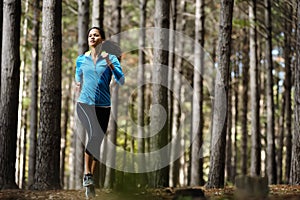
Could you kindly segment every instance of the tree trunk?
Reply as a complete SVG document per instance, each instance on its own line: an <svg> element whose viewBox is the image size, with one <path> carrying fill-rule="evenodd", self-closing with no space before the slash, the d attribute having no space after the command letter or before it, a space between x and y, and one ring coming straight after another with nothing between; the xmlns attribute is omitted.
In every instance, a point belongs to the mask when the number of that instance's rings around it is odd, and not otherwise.
<svg viewBox="0 0 300 200"><path fill-rule="evenodd" d="M104 27L104 0L93 0L92 15L92 26L94 26L102 28Z"/></svg>
<svg viewBox="0 0 300 200"><path fill-rule="evenodd" d="M242 174L247 176L248 172L248 166L247 168L248 162L248 125L247 127L248 122L247 118L248 108L248 101L249 75L249 44L249 38L248 38L246 30L243 31L244 35L244 39L243 42L244 46L243 51L243 60L242 79L242 83L243 87L242 92L242 117L241 121L242 129L242 150L241 154L242 160Z"/></svg>
<svg viewBox="0 0 300 200"><path fill-rule="evenodd" d="M176 61L175 66L174 81L172 90L174 94L178 94L177 98L173 98L173 111L172 128L171 137L174 142L171 146L170 159L171 157L170 170L169 172L170 184L171 187L176 187L180 186L179 182L179 178L180 160L177 155L181 155L180 150L181 152L181 145L180 143L183 137L182 123L181 118L181 111L180 102L182 102L181 97L182 78L183 74L183 58L180 56L175 57ZM186 21L186 17L182 15L180 24L177 30L183 33L185 31ZM184 40L182 39L178 41L178 55L183 55L184 51ZM187 5L186 0L181 0L180 5L181 10L182 8L182 13L186 12L186 7Z"/></svg>
<svg viewBox="0 0 300 200"><path fill-rule="evenodd" d="M279 122L278 141L277 158L277 166L278 164L277 171L278 180L277 183L279 184L283 184L283 157L284 139L284 134L285 130L284 126L285 120L285 103L286 105L285 95L286 91L284 91L282 99L281 108L281 113L279 118ZM279 102L278 103L279 105Z"/></svg>
<svg viewBox="0 0 300 200"><path fill-rule="evenodd" d="M0 52L2 52L2 39L3 31L2 27L3 23L3 1L0 1ZM2 61L2 54L0 57L0 95L1 93L1 72L2 70L1 69L2 63L1 59Z"/></svg>
<svg viewBox="0 0 300 200"><path fill-rule="evenodd" d="M292 100L291 96L292 86L292 72L291 67L292 69L291 58L293 53L292 50L293 47L291 46L292 42L292 36L293 28L292 24L293 20L293 7L287 3L285 6L285 12L287 15L284 19L284 31L285 36L284 39L284 46L285 74L284 87L285 91L284 96L285 94L285 108L281 109L285 109L286 117L285 123L286 131L285 129L286 135L286 155L285 164L286 162L285 169L285 183L288 183L289 181L291 166L292 143L292 131L293 133L292 126Z"/></svg>
<svg viewBox="0 0 300 200"><path fill-rule="evenodd" d="M23 108L21 112L20 121L22 121L22 125L20 128L17 141L17 156L16 171L17 169L16 176L16 182L19 188L24 189L25 189L25 178L26 158L27 152L26 154L27 146L27 132L28 126L27 122L28 116L27 114L28 108ZM23 93L24 97L27 95L28 97L28 94L24 94ZM25 80L21 80L25 82L26 84Z"/></svg>
<svg viewBox="0 0 300 200"><path fill-rule="evenodd" d="M273 70L272 47L272 35L271 12L271 4L270 0L265 0L265 24L267 32L266 37L267 35L266 42L266 59L267 81L266 85L267 93L267 147L267 171L269 184L276 184L277 180L276 166L275 149L275 140L274 115L273 82Z"/></svg>
<svg viewBox="0 0 300 200"><path fill-rule="evenodd" d="M203 139L203 121L204 123L203 116L203 80L202 76L204 75L204 49L205 21L205 0L196 0L196 8L195 13L196 11L195 26L195 40L197 44L195 47L195 61L193 83L194 92L193 95L192 125L192 132L194 140L192 145L191 162L191 176L190 185L193 186L204 185L203 176L203 155L201 154L203 151L202 147Z"/></svg>
<svg viewBox="0 0 300 200"><path fill-rule="evenodd" d="M173 88L174 76L175 56L176 36L175 36L177 24L177 17L178 13L177 8L177 0L174 0L170 2L170 29L169 48L169 58L168 63L169 67L168 74L168 89L169 87L168 94L168 101L169 109L168 113L169 117L169 130L170 134L172 133L172 129L173 109L173 91L172 93Z"/></svg>
<svg viewBox="0 0 300 200"><path fill-rule="evenodd" d="M230 64L231 44L232 20L233 7L234 1L232 0L222 0L221 5L219 31L218 58L219 63L218 66L219 74L217 74L215 85L215 98L214 105L212 141L211 148L210 164L207 188L217 188L224 187L224 180L225 158L224 154L226 146L226 133L227 127L226 122L227 114L227 101L224 106L224 99L228 100L228 80Z"/></svg>
<svg viewBox="0 0 300 200"><path fill-rule="evenodd" d="M39 70L38 66L39 56L39 41L40 19L40 0L35 0L33 4L33 27L32 38L33 42L32 47L32 51L31 86L31 91L30 114L30 140L29 153L28 180L28 187L31 188L31 187L34 183L34 179L36 159L36 154L37 132L37 128L38 118L37 120L38 114L38 78Z"/></svg>
<svg viewBox="0 0 300 200"><path fill-rule="evenodd" d="M22 34L21 53L22 59L21 57L20 74L20 81L19 94L18 117L18 124L17 147L17 154L16 171L17 169L16 177L16 181L19 187L20 188L24 188L23 182L25 178L24 176L25 172L25 168L22 167L26 164L26 157L25 159L26 151L26 147L24 143L25 142L26 142L27 117L28 107L24 106L23 98L25 100L28 96L27 88L28 86L28 79L26 73L26 68L25 70L27 57L26 50L26 48L28 37L27 38L28 32L28 16L25 15L23 19L24 19L22 25ZM28 0L24 1L25 7L25 13L27 13L28 13L29 9L29 4Z"/></svg>
<svg viewBox="0 0 300 200"><path fill-rule="evenodd" d="M251 107L251 163L250 172L251 176L259 176L261 171L261 145L260 141L259 110L259 87L258 83L259 77L258 78L257 55L257 43L256 20L256 0L251 0L249 7L249 20L251 25L249 33L250 37L249 39L250 47L250 85Z"/></svg>
<svg viewBox="0 0 300 200"><path fill-rule="evenodd" d="M69 76L65 77L67 78L67 80L65 84L63 93L66 95L64 99L63 100L63 109L62 113L63 113L61 136L61 146L60 165L60 176L61 186L64 187L65 185L65 165L66 151L68 142L68 138L67 136L69 124L70 112L70 103L72 94L72 75L71 77L72 71L72 66L71 64L71 68L68 69L69 72L64 72Z"/></svg>
<svg viewBox="0 0 300 200"><path fill-rule="evenodd" d="M232 152L232 143L233 145L232 136L232 120L233 116L232 111L232 102L233 100L232 93L233 88L232 87L232 80L230 75L228 78L229 85L228 83L228 95L227 102L228 100L227 107L227 128L226 133L227 131L226 146L226 154L225 152L226 158L225 162L227 177L227 181L232 183L232 179L231 181L232 175Z"/></svg>
<svg viewBox="0 0 300 200"><path fill-rule="evenodd" d="M167 96L168 92L167 88L168 80L165 78L168 77L168 59L169 37L169 32L163 28L169 29L169 16L170 0L163 1L157 0L155 2L155 26L157 29L154 33L154 57L153 64L154 62L152 77L153 84L152 101L152 107L150 116L151 120L150 129L151 134L158 133L153 137L154 141L153 148L158 151L168 143L168 115L167 117L168 109L168 100ZM154 173L154 187L164 186L168 186L169 178L169 170L168 166L161 166L162 161L170 156L164 153L167 153L161 150L159 156L153 160L154 166L160 166ZM161 127L161 130L157 130L158 127Z"/></svg>
<svg viewBox="0 0 300 200"><path fill-rule="evenodd" d="M41 87L40 112L40 118L39 133L37 151L37 158L35 180L34 188L39 190L58 189L60 188L59 172L60 164L60 156L61 130L60 126L61 116L61 68L62 54L61 39L62 37L61 28L62 6L60 2L53 0L45 0L43 3L43 15L42 30L43 40L42 42L43 46L42 51L43 55Z"/></svg>
<svg viewBox="0 0 300 200"><path fill-rule="evenodd" d="M239 149L238 148L238 143L237 145L238 140L237 137L238 137L239 117L239 97L240 77L240 71L239 66L241 62L240 57L239 56L237 59L237 62L234 68L234 81L232 82L233 86L234 106L235 104L234 111L234 127L233 144L232 169L231 176L232 183L235 183L235 178L237 174L237 170L238 154Z"/></svg>
<svg viewBox="0 0 300 200"><path fill-rule="evenodd" d="M295 67L295 78L294 76L295 84L295 88L294 101L295 105L294 112L295 117L294 120L295 129L293 133L293 137L292 156L292 166L290 176L290 183L294 185L300 185L300 125L300 73L300 22L300 3L298 0L297 2L297 36L296 57L297 61Z"/></svg>
<svg viewBox="0 0 300 200"><path fill-rule="evenodd" d="M89 13L90 1L88 0L78 0L78 55L84 54L88 49L87 37L87 33L89 28Z"/></svg>
<svg viewBox="0 0 300 200"><path fill-rule="evenodd" d="M73 131L73 140L72 144L74 149L74 154L75 154L73 158L76 165L72 167L74 167L74 174L73 178L76 179L70 182L74 182L73 186L77 189L83 188L82 187L82 179L84 171L84 151L85 135L85 130L78 117L76 112L74 112L73 117L74 121L75 119L76 129L74 133ZM77 1L78 5L78 26L77 24L78 30L78 55L84 54L88 49L87 37L87 33L89 28L89 13L90 1L88 0L79 0ZM74 94L73 95L77 101L77 99L79 94L76 94L73 87ZM73 103L76 105L76 102ZM75 105L74 108L76 107Z"/></svg>
<svg viewBox="0 0 300 200"><path fill-rule="evenodd" d="M1 80L0 123L0 189L12 189L17 188L15 181L16 144L17 138L18 107L20 74L20 54L19 50L20 44L20 26L21 4L21 0L3 0L3 7L3 29L4 30L2 37L2 58L1 69Z"/></svg>
<svg viewBox="0 0 300 200"><path fill-rule="evenodd" d="M142 157L142 160L138 167L139 167L139 171L142 172L139 176L138 180L138 184L140 184L143 188L147 183L147 177L145 173L145 163L145 158L142 153L145 153L145 134L146 134L144 126L145 126L145 115L144 117L145 109L145 74L145 66L144 66L146 61L145 56L145 42L146 44L145 37L146 39L145 31L146 23L147 11L146 9L148 0L140 0L139 4L140 8L140 27L139 44L139 48L138 75L138 95L137 99L138 103L138 117L138 126L137 130L138 138L137 144L138 153L141 153Z"/></svg>
<svg viewBox="0 0 300 200"><path fill-rule="evenodd" d="M117 118L118 112L118 99L119 93L118 95L119 86L118 84L114 84L111 89L112 93L111 97L112 101L112 108L109 122L108 131L108 138L106 138L112 142L112 143L116 145L117 126L118 116ZM121 12L122 0L115 0L117 1L112 1L112 24L113 34L117 34L121 32ZM112 188L114 183L114 180L115 172L113 168L107 167L106 169L106 173L104 187L107 188ZM110 165L114 167L116 160L115 161L116 154L116 150L115 148L107 151L107 158L109 158ZM120 44L120 39L121 38L117 37L117 43Z"/></svg>
<svg viewBox="0 0 300 200"><path fill-rule="evenodd" d="M74 113L72 117L71 115L70 123L70 127L72 131L72 132L70 135L70 142L69 155L68 162L70 167L69 168L69 173L68 180L67 189L75 189L75 182L76 180L75 175L76 165L75 167L73 163L75 163L76 159L76 144L75 121L73 116L75 115ZM83 158L82 159L83 161Z"/></svg>

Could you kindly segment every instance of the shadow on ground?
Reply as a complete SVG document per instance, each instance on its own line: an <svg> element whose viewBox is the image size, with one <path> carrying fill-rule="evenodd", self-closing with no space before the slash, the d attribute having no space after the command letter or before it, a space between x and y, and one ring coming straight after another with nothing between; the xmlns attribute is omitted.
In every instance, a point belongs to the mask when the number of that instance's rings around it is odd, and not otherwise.
<svg viewBox="0 0 300 200"><path fill-rule="evenodd" d="M0 190L0 200L41 200L50 199L59 200L63 199L72 200L77 200L86 199L85 194L84 195L85 189L80 190L57 190L43 191L21 190ZM173 199L177 189L173 188L165 188L161 189L155 189L148 192L132 192L122 193L117 191L96 189L96 197L90 199L97 200L171 200ZM300 200L300 186L275 185L270 187L270 191L268 197L263 199L270 200ZM227 187L223 189L214 189L206 190L202 187L197 187L203 190L205 195L205 199L210 200L239 200L234 195L235 187ZM187 197L184 197L179 200L195 200L198 198ZM185 188L180 188L181 191Z"/></svg>

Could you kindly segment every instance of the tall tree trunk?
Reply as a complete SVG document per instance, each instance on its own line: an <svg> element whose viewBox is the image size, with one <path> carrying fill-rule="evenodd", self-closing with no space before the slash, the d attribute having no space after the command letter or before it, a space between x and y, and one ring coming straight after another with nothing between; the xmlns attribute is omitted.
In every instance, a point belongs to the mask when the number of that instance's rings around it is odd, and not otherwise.
<svg viewBox="0 0 300 200"><path fill-rule="evenodd" d="M181 155L179 159L179 186L182 187L187 186L189 182L188 179L189 173L188 170L190 157L189 159L189 153L185 151L189 146L190 144L190 140L192 129L192 123L182 123L180 129L181 138L180 147L180 155ZM182 86L181 93L181 102L186 102L187 100L185 97L186 92L186 88ZM189 117L183 112L182 111L180 122L185 122ZM185 70L187 68L183 68L183 74L187 74L187 71L191 69ZM192 104L192 99L188 102Z"/></svg>
<svg viewBox="0 0 300 200"><path fill-rule="evenodd" d="M227 128L226 133L227 131L226 146L226 154L225 152L226 158L225 162L227 179L228 182L232 182L231 177L232 179L232 143L233 145L232 138L232 117L233 119L232 108L233 99L232 95L233 95L232 89L233 91L232 85L232 81L231 76L228 76L228 95L227 102L228 100L227 107ZM231 71L230 72L231 74Z"/></svg>
<svg viewBox="0 0 300 200"><path fill-rule="evenodd" d="M269 184L276 184L277 180L276 164L275 151L275 134L274 121L275 119L274 114L273 81L273 70L272 47L272 35L271 12L271 1L269 0L265 0L265 24L267 32L266 35L266 59L267 81L266 85L267 93L267 147L267 172L268 176Z"/></svg>
<svg viewBox="0 0 300 200"><path fill-rule="evenodd" d="M219 73L216 78L215 89L215 98L214 105L212 141L211 148L210 164L207 188L217 188L224 187L224 180L225 158L224 154L226 146L226 133L227 127L226 123L227 113L226 115L227 109L225 104L224 106L224 99L228 100L228 80L230 64L231 44L232 20L233 7L234 1L232 0L221 0L221 9L220 14L218 54L218 59L219 63L218 65ZM223 120L225 120L223 124Z"/></svg>
<svg viewBox="0 0 300 200"><path fill-rule="evenodd" d="M70 105L72 89L72 77L71 75L73 71L72 64L71 67L69 67L68 71L64 72L67 74L67 80L65 84L63 93L67 95L64 97L66 98L62 99L63 103L62 114L63 114L61 135L61 146L60 165L60 176L61 186L64 187L65 185L65 164L66 152L68 140L67 134L68 132L70 113Z"/></svg>
<svg viewBox="0 0 300 200"><path fill-rule="evenodd" d="M249 20L251 25L249 33L250 37L249 39L250 47L250 85L251 107L251 163L250 172L251 176L259 176L261 172L261 145L260 141L259 110L259 87L258 83L259 77L258 78L257 55L257 46L256 15L256 0L251 0L249 7Z"/></svg>
<svg viewBox="0 0 300 200"><path fill-rule="evenodd" d="M35 0L33 3L33 27L32 38L33 42L32 47L32 55L31 78L31 91L30 114L30 134L29 138L30 142L29 150L29 154L28 179L28 187L31 188L31 187L34 183L34 179L36 159L36 150L37 138L38 108L38 74L39 70L38 66L39 56L39 41L40 19L40 0Z"/></svg>
<svg viewBox="0 0 300 200"><path fill-rule="evenodd" d="M196 8L195 13L196 11L195 26L195 41L198 43L195 47L195 52L193 86L194 90L193 97L192 124L192 132L194 140L192 145L191 162L191 171L190 186L204 185L203 176L203 157L202 153L203 151L202 147L203 139L203 124L204 120L203 119L203 80L202 76L204 75L204 49L205 21L205 0L196 0Z"/></svg>
<svg viewBox="0 0 300 200"><path fill-rule="evenodd" d="M284 134L285 130L284 126L285 120L285 103L286 105L285 95L286 91L284 91L282 99L281 108L281 113L279 118L279 122L278 141L277 158L277 178L278 176L277 183L279 184L283 184L283 157L284 139ZM278 103L279 105L279 102Z"/></svg>
<svg viewBox="0 0 300 200"><path fill-rule="evenodd" d="M74 179L75 177L75 189L79 189L82 188L82 179L84 171L84 148L85 136L85 131L86 131L79 120L77 115L75 113L76 117L75 116L76 124L76 135L74 136L74 140L75 140L73 144L75 148L75 160L74 162L76 163L75 170ZM81 136L81 138L79 134L83 134Z"/></svg>
<svg viewBox="0 0 300 200"><path fill-rule="evenodd" d="M104 0L93 0L92 15L92 26L94 26L102 28L104 27Z"/></svg>
<svg viewBox="0 0 300 200"><path fill-rule="evenodd" d="M231 84L232 80L230 75L228 78L229 85L228 83L228 95L227 102L228 100L227 106L228 104L227 111L227 128L226 133L227 131L226 146L226 154L225 152L226 158L225 162L227 179L228 182L232 182L232 160L232 143L233 145L232 138L232 110L232 91L233 89Z"/></svg>
<svg viewBox="0 0 300 200"><path fill-rule="evenodd" d="M177 0L174 0L170 2L170 29L169 48L169 53L170 51L168 63L169 67L168 74L168 89L169 87L168 94L168 101L169 109L168 113L169 117L169 132L172 133L172 129L173 109L173 94L172 90L173 90L174 75L175 57L175 53L176 39L175 39L177 23L177 17L178 13L177 8Z"/></svg>
<svg viewBox="0 0 300 200"><path fill-rule="evenodd" d="M289 181L291 166L292 143L292 103L291 93L292 89L292 81L291 58L293 53L292 50L292 45L291 47L292 42L293 34L292 36L293 28L292 24L293 20L293 8L290 4L285 2L285 12L287 16L284 17L284 35L285 33L284 42L284 52L285 68L284 66L285 72L285 78L284 82L285 94L284 92L285 98L285 108L281 109L285 109L286 115L285 125L286 129L285 131L286 133L286 157L285 164L286 162L285 169L285 183L288 183Z"/></svg>
<svg viewBox="0 0 300 200"><path fill-rule="evenodd" d="M2 52L2 39L3 31L2 27L3 23L3 1L0 1L0 52ZM2 63L1 59L2 61L2 54L0 57L0 95L1 93L1 72L2 70L1 69Z"/></svg>
<svg viewBox="0 0 300 200"><path fill-rule="evenodd" d="M89 28L89 15L90 1L88 0L78 0L78 41L78 55L84 54L88 49L87 37L87 33Z"/></svg>
<svg viewBox="0 0 300 200"><path fill-rule="evenodd" d="M1 55L3 59L1 65L1 73L0 118L0 189L8 188L11 189L17 188L15 181L15 173L16 151L17 132L18 112L19 87L20 77L20 53L19 49L20 45L20 27L21 5L21 0L3 0L3 7L3 29L4 30L2 38L2 51Z"/></svg>
<svg viewBox="0 0 300 200"><path fill-rule="evenodd" d="M61 40L62 36L61 29L62 3L54 0L45 0L43 3L43 15L42 30L43 40L42 42L43 46L42 51L43 55L41 87L40 112L40 121L38 142L37 151L37 158L35 180L34 188L39 190L56 189L60 188L59 172L60 164L60 157L61 129L60 125L61 119L61 71L62 51Z"/></svg>
<svg viewBox="0 0 300 200"><path fill-rule="evenodd" d="M117 127L118 113L118 106L119 86L118 84L114 84L111 89L112 93L112 108L109 122L108 131L109 132L108 136L108 140L109 140L114 144L116 144ZM113 34L117 34L121 32L121 14L122 0L115 0L117 1L112 1L112 24ZM106 188L111 188L113 187L115 172L113 168L107 167L106 170L106 174L104 186ZM111 163L112 164L109 165L114 166L116 161L115 159L116 149L112 149L112 150L107 152L107 159L108 157ZM117 43L120 44L120 39L121 38L117 37Z"/></svg>
<svg viewBox="0 0 300 200"><path fill-rule="evenodd" d="M237 62L237 63L234 68L234 76L233 87L234 105L235 105L234 110L234 124L233 149L233 153L232 170L231 175L232 175L231 179L234 184L235 182L235 178L237 174L237 169L238 151L238 143L237 145L238 139L237 140L238 135L239 119L239 96L240 78L240 73L239 66L241 62L240 57L238 57Z"/></svg>
<svg viewBox="0 0 300 200"><path fill-rule="evenodd" d="M139 167L139 171L142 172L138 178L138 182L141 186L145 186L147 183L147 177L145 173L145 163L145 158L142 153L145 153L145 134L146 134L144 126L145 126L145 115L144 117L145 109L145 74L145 66L144 66L146 61L145 54L145 42L146 44L145 37L146 39L145 31L146 23L147 11L146 9L148 0L141 0L139 1L140 11L140 27L139 44L139 48L138 75L138 95L137 99L138 103L138 120L138 126L137 130L138 138L139 138L137 142L138 153L141 153L142 157L142 160L138 167Z"/></svg>
<svg viewBox="0 0 300 200"><path fill-rule="evenodd" d="M297 61L295 67L295 78L294 76L295 84L295 88L294 101L295 105L294 112L295 117L294 120L294 125L295 129L293 133L293 137L292 156L292 161L290 177L290 183L294 185L300 185L300 33L300 1L297 1L297 36L296 57Z"/></svg>
<svg viewBox="0 0 300 200"><path fill-rule="evenodd" d="M175 69L176 73L174 73L174 83L172 90L174 94L178 94L177 98L173 98L173 109L172 130L171 135L173 143L172 142L170 156L172 163L170 163L170 168L169 172L170 184L171 187L176 187L180 186L179 182L179 178L180 160L177 155L181 155L180 150L181 152L181 145L180 143L183 137L183 132L181 124L182 124L181 118L180 102L182 102L181 97L181 93L183 70L183 59L181 56L177 56L176 58ZM183 33L185 31L186 21L186 17L182 15L180 24L177 30ZM184 51L184 40L182 39L177 41L178 43L178 51L179 55L183 55ZM186 0L181 0L180 5L181 10L182 8L182 13L185 13L187 4Z"/></svg>
<svg viewBox="0 0 300 200"><path fill-rule="evenodd" d="M165 78L168 77L168 59L169 37L169 32L163 28L169 29L169 16L170 0L163 1L159 0L155 0L155 16L154 18L155 26L157 29L154 33L154 58L153 63L154 63L152 76L153 86L152 102L151 117L150 133L158 133L153 137L154 141L154 149L159 150L163 147L168 143L168 118L167 114L168 108L168 101L167 96L168 92L167 88L168 80ZM154 172L154 187L163 186L168 186L169 178L169 166L162 166ZM166 155L164 151L160 151L160 156L154 160L155 166L160 166L163 159L166 159ZM157 130L158 127L161 127L161 130ZM161 119L163 115L166 119Z"/></svg>
<svg viewBox="0 0 300 200"><path fill-rule="evenodd" d="M74 167L74 185L75 189L79 189L82 188L82 178L84 171L84 156L85 130L78 117L76 112L74 112L74 118L76 126L76 129L74 133L72 145L74 145L75 150L74 151L75 157L74 157L76 165L72 167ZM89 28L89 15L90 1L88 0L79 0L77 1L78 5L78 55L84 54L88 49L87 37L87 33ZM77 99L79 94L72 90L76 93L73 94L75 98L76 99ZM74 102L75 104L76 106L76 102Z"/></svg>
<svg viewBox="0 0 300 200"><path fill-rule="evenodd" d="M242 79L242 83L243 87L242 92L242 116L241 120L242 128L242 150L241 154L242 160L242 172L243 176L248 174L248 169L247 165L248 161L248 128L247 126L248 122L247 118L248 110L248 93L249 83L248 85L249 79L249 44L249 37L247 36L247 32L245 28L243 31L244 35L244 39L243 42L244 46L243 51L243 60Z"/></svg>
<svg viewBox="0 0 300 200"><path fill-rule="evenodd" d="M19 98L18 113L18 123L17 150L17 154L16 171L17 169L16 177L16 181L19 187L19 188L23 188L23 181L25 169L24 170L23 166L25 163L26 159L24 153L26 153L22 150L25 150L24 145L25 140L26 136L26 130L27 122L26 122L28 107L23 106L23 99L24 99L29 96L28 95L27 88L28 83L26 75L26 68L25 70L27 57L26 51L26 47L28 38L27 39L28 31L28 16L25 15L23 19L24 19L22 25L23 25L22 30L22 41L20 49L21 49L21 55L20 76ZM27 13L28 13L29 9L29 4L28 0L24 1L25 7L25 13Z"/></svg>

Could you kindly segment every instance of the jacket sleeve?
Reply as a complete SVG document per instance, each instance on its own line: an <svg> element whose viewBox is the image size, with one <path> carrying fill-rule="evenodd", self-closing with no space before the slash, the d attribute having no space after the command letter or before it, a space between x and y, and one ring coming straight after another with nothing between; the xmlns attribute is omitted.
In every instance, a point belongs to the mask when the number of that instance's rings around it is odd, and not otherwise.
<svg viewBox="0 0 300 200"><path fill-rule="evenodd" d="M77 57L76 62L76 66L75 77L75 81L78 82L82 82L82 72L81 65L83 61L84 57L84 55L81 55Z"/></svg>
<svg viewBox="0 0 300 200"><path fill-rule="evenodd" d="M119 61L115 55L109 55L111 61L114 66L114 70L112 70L112 72L114 76L114 78L118 84L123 85L125 83L125 79L124 74L122 70L122 68Z"/></svg>

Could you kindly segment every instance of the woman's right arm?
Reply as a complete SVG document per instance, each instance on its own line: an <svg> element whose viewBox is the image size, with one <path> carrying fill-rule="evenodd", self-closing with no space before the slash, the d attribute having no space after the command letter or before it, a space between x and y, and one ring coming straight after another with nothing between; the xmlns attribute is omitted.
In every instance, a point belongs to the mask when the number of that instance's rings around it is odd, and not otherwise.
<svg viewBox="0 0 300 200"><path fill-rule="evenodd" d="M75 86L76 92L80 93L79 92L81 91L82 83L82 77L83 73L82 72L81 65L83 61L84 57L84 55L80 55L82 56L78 56L77 60L76 58L76 63L75 78Z"/></svg>

